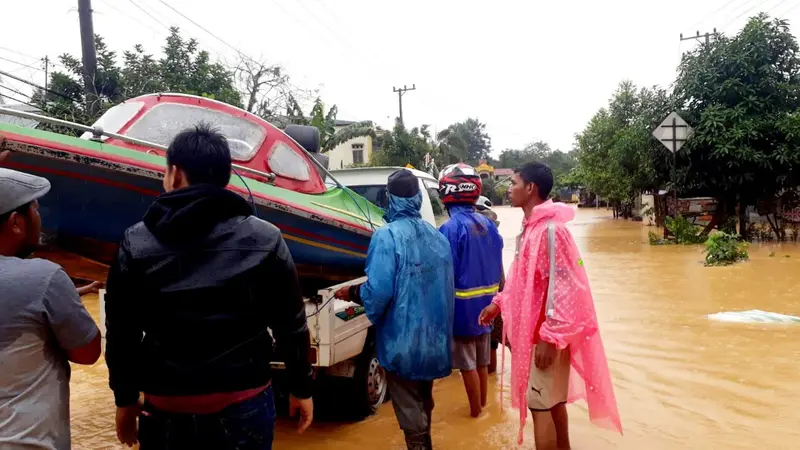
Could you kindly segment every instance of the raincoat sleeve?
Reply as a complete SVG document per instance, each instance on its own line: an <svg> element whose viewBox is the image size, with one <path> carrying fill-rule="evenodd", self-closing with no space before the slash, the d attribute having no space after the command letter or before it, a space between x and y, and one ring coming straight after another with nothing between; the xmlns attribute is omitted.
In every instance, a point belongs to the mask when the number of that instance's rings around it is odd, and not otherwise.
<svg viewBox="0 0 800 450"><path fill-rule="evenodd" d="M381 322L394 296L396 280L397 266L395 243L390 228L381 228L375 232L368 248L366 267L367 282L360 287L360 297L369 320L374 324Z"/></svg>
<svg viewBox="0 0 800 450"><path fill-rule="evenodd" d="M554 225L553 239L546 239L547 253L546 264L541 265L548 281L548 287L545 305L545 320L540 329L540 338L562 349L583 339L597 330L594 307L582 261L569 231L563 225ZM550 244L554 244L551 252Z"/></svg>

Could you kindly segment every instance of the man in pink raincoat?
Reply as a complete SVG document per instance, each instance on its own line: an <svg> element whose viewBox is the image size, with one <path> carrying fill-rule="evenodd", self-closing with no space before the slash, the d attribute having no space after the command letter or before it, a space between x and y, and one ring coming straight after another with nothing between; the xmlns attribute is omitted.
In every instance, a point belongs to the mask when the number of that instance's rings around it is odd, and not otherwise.
<svg viewBox="0 0 800 450"><path fill-rule="evenodd" d="M512 347L511 382L512 406L519 408L521 421L518 441L522 444L522 433L528 409L533 413L536 449L545 449L548 421L546 415L550 415L555 426L557 449L570 449L566 404L581 399L586 399L591 420L599 425L621 433L622 429L587 276L577 248L565 224L574 218L574 210L571 206L546 200L553 186L553 174L545 164L529 163L515 170L509 190L512 204L523 209L525 216L517 243L516 255L508 275L504 291L496 296L491 304L484 309L479 319L481 324L489 324L502 312L504 332Z"/></svg>

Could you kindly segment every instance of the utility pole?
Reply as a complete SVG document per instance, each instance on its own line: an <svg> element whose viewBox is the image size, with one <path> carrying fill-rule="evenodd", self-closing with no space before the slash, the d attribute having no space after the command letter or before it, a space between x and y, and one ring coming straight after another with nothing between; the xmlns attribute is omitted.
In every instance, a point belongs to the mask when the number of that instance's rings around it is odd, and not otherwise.
<svg viewBox="0 0 800 450"><path fill-rule="evenodd" d="M393 87L393 92L398 93L399 109L399 115L400 123L404 125L403 116L402 97L407 91L416 90L415 84L412 84L412 88L408 88L405 84L402 88L397 88Z"/></svg>
<svg viewBox="0 0 800 450"><path fill-rule="evenodd" d="M710 37L712 36L716 37L717 36L717 32L716 28L714 28L712 33L707 32L703 35L701 35L699 31L697 31L695 36L684 37L682 33L680 35L680 40L683 41L696 39L699 41L703 36L705 40L705 44L709 44L710 42Z"/></svg>
<svg viewBox="0 0 800 450"><path fill-rule="evenodd" d="M49 65L49 58L50 57L46 56L42 59L45 76L44 89L46 91L47 91L48 87L49 79L48 73ZM46 97L46 92L44 93L45 99Z"/></svg>
<svg viewBox="0 0 800 450"><path fill-rule="evenodd" d="M87 109L92 119L96 118L99 107L98 98L94 82L97 69L96 51L94 38L91 0L78 0L78 5L82 50L82 58L84 85L84 89L86 96Z"/></svg>

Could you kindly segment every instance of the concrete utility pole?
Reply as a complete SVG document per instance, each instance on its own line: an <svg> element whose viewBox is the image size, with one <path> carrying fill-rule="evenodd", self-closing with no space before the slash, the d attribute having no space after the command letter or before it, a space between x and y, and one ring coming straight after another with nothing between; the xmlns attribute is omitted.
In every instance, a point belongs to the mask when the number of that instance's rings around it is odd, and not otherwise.
<svg viewBox="0 0 800 450"><path fill-rule="evenodd" d="M87 109L92 118L96 118L100 106L94 82L97 69L96 49L94 39L92 11L91 4L91 0L78 0L78 5L82 50L82 61L83 69L84 87L86 98Z"/></svg>
<svg viewBox="0 0 800 450"><path fill-rule="evenodd" d="M398 93L399 109L399 115L400 123L404 125L403 117L402 96L408 91L415 90L415 84L412 84L412 88L408 88L405 84L402 88L397 88L393 87L393 92Z"/></svg>
<svg viewBox="0 0 800 450"><path fill-rule="evenodd" d="M45 76L44 89L46 92L47 90L49 82L48 72L49 66L49 58L50 57L46 56L42 59ZM46 98L46 93L44 94Z"/></svg>
<svg viewBox="0 0 800 450"><path fill-rule="evenodd" d="M682 33L680 35L680 40L682 41L691 40L695 39L700 40L701 37L704 37L705 41L705 45L710 43L710 37L712 36L716 37L717 33L716 27L715 29L714 27L712 34L707 32L703 35L701 35L699 31L697 31L695 36L684 37Z"/></svg>

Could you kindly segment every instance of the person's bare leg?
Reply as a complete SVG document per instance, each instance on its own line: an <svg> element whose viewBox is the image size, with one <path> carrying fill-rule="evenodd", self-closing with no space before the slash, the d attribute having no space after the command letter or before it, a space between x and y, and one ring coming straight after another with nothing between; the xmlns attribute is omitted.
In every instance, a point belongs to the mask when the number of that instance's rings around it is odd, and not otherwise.
<svg viewBox="0 0 800 450"><path fill-rule="evenodd" d="M541 411L543 412L532 411L534 431L535 450L549 450L553 449L553 441L552 437L553 433L552 428L551 411Z"/></svg>
<svg viewBox="0 0 800 450"><path fill-rule="evenodd" d="M488 367L488 373L491 374L496 373L497 369L497 349L491 349L490 354L491 359L490 360L490 364Z"/></svg>
<svg viewBox="0 0 800 450"><path fill-rule="evenodd" d="M486 407L488 398L488 366L481 366L483 367L478 367L477 372L479 378L480 386L480 395L481 407Z"/></svg>
<svg viewBox="0 0 800 450"><path fill-rule="evenodd" d="M568 415L566 405L564 402L552 408L551 413L553 422L555 427L557 446L558 450L570 450L570 445L568 428Z"/></svg>
<svg viewBox="0 0 800 450"><path fill-rule="evenodd" d="M468 398L470 406L470 412L472 417L478 417L481 412L481 388L479 375L477 370L463 371L462 369L461 373Z"/></svg>

